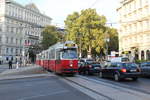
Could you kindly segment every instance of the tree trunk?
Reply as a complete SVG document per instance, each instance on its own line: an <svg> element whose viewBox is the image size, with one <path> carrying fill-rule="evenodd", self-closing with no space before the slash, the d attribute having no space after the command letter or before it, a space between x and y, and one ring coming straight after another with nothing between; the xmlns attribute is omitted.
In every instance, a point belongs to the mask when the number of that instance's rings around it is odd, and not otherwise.
<svg viewBox="0 0 150 100"><path fill-rule="evenodd" d="M90 44L89 46L87 58L92 58L92 53L91 55L92 49Z"/></svg>

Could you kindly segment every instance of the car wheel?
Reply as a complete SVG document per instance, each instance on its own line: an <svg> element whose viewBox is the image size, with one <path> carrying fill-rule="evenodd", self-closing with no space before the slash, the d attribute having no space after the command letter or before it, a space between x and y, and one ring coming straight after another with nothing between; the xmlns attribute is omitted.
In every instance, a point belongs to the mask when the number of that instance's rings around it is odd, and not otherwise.
<svg viewBox="0 0 150 100"><path fill-rule="evenodd" d="M136 80L139 78L135 77L131 79L134 81L138 81Z"/></svg>
<svg viewBox="0 0 150 100"><path fill-rule="evenodd" d="M100 79L101 78L103 78L103 73L101 71L99 74Z"/></svg>
<svg viewBox="0 0 150 100"><path fill-rule="evenodd" d="M78 71L79 75L80 75L83 73L79 72Z"/></svg>
<svg viewBox="0 0 150 100"><path fill-rule="evenodd" d="M89 75L89 71L86 71L85 74L88 75Z"/></svg>
<svg viewBox="0 0 150 100"><path fill-rule="evenodd" d="M120 81L119 75L118 74L114 74L114 80L116 81Z"/></svg>

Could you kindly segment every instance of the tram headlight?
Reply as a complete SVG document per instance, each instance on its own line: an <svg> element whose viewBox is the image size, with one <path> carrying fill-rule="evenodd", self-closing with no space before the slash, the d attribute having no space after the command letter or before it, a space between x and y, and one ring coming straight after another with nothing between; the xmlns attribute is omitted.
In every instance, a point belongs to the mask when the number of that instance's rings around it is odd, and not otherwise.
<svg viewBox="0 0 150 100"><path fill-rule="evenodd" d="M73 67L73 64L70 64L70 67Z"/></svg>

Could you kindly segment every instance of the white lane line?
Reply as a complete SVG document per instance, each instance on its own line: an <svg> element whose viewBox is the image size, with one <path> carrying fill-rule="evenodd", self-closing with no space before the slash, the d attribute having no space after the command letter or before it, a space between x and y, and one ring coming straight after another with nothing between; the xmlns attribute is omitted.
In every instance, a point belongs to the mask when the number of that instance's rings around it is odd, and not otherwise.
<svg viewBox="0 0 150 100"><path fill-rule="evenodd" d="M24 100L36 98L41 97L54 95L64 93L70 92L67 90L61 90L63 91L52 92L54 93L45 94L37 95L29 97L25 97L17 100Z"/></svg>

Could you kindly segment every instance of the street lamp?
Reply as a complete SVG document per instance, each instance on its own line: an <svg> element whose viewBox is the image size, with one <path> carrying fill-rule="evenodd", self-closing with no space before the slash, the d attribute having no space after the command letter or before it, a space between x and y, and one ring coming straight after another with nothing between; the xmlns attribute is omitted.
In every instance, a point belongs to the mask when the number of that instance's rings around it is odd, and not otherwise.
<svg viewBox="0 0 150 100"><path fill-rule="evenodd" d="M106 45L106 60L108 60L108 44L110 40L111 39L107 38L105 39Z"/></svg>

